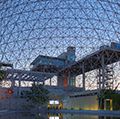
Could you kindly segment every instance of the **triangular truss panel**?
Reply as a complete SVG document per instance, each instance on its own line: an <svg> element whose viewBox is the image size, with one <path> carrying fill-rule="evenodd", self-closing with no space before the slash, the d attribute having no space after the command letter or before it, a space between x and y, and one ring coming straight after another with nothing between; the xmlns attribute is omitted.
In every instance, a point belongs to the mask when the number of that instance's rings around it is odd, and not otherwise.
<svg viewBox="0 0 120 119"><path fill-rule="evenodd" d="M5 0L0 2L0 47L0 60L12 62L16 68L21 68L28 69L30 62L34 60L39 54L43 55L56 56L65 51L66 47L72 45L76 47L77 51L77 60L88 54L98 49L98 47L104 44L108 44L112 41L116 41L119 42L120 38L120 32L119 34L120 28L120 1L100 0L56 0L15 0Z"/></svg>

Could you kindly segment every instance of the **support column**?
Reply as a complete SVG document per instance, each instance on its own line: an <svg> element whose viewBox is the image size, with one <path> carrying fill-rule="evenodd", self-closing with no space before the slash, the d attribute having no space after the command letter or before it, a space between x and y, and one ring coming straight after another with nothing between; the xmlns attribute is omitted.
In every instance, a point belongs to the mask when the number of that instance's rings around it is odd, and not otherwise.
<svg viewBox="0 0 120 119"><path fill-rule="evenodd" d="M45 85L45 81L43 81L43 87Z"/></svg>
<svg viewBox="0 0 120 119"><path fill-rule="evenodd" d="M19 82L18 92L18 96L20 96L21 92L21 80L19 78L18 84Z"/></svg>
<svg viewBox="0 0 120 119"><path fill-rule="evenodd" d="M100 92L101 89L101 69L99 68L98 81L98 88Z"/></svg>
<svg viewBox="0 0 120 119"><path fill-rule="evenodd" d="M68 86L72 86L71 83L72 76L70 71L68 71L67 76L67 84Z"/></svg>
<svg viewBox="0 0 120 119"><path fill-rule="evenodd" d="M16 95L15 94L14 89L15 91L15 80L13 79L11 79L11 87L10 87L14 93L13 92L12 96Z"/></svg>
<svg viewBox="0 0 120 119"><path fill-rule="evenodd" d="M101 90L102 86L101 88L102 81L101 75L102 76L101 72L102 74L101 69L100 67L98 70L98 85L97 83L98 87L97 86L98 90L98 101L99 107L97 108L101 109L102 105L101 92Z"/></svg>
<svg viewBox="0 0 120 119"><path fill-rule="evenodd" d="M57 82L57 86L62 87L63 87L64 81L64 73L59 73L58 75Z"/></svg>
<svg viewBox="0 0 120 119"><path fill-rule="evenodd" d="M85 91L85 71L84 62L82 65L82 75L83 81L82 79L83 83L83 88Z"/></svg>
<svg viewBox="0 0 120 119"><path fill-rule="evenodd" d="M33 81L34 86L35 85L35 81Z"/></svg>
<svg viewBox="0 0 120 119"><path fill-rule="evenodd" d="M52 86L52 81L50 77L50 86Z"/></svg>
<svg viewBox="0 0 120 119"><path fill-rule="evenodd" d="M12 79L11 82L11 88L14 89L15 85L15 80Z"/></svg>
<svg viewBox="0 0 120 119"><path fill-rule="evenodd" d="M102 89L105 89L105 66L104 55L102 55L101 63L102 67Z"/></svg>

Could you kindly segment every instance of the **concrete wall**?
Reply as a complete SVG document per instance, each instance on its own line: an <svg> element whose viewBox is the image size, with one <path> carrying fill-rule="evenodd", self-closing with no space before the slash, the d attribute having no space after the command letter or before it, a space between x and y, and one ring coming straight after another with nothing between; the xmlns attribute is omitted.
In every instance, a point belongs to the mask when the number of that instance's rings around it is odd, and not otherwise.
<svg viewBox="0 0 120 119"><path fill-rule="evenodd" d="M70 98L70 97L64 100L63 103L63 107L69 109L73 109L71 108L76 109L91 110L98 110L98 103L97 96L82 96L80 97L74 97Z"/></svg>

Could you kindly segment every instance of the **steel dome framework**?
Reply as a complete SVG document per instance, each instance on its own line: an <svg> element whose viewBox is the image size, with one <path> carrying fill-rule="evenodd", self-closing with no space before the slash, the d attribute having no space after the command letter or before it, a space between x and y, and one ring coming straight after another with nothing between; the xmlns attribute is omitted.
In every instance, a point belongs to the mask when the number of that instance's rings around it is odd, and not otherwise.
<svg viewBox="0 0 120 119"><path fill-rule="evenodd" d="M120 1L118 0L115 1L111 0L2 0L0 3L0 60L5 62L9 62L13 63L15 68L25 69L29 69L30 63L39 55L57 56L66 50L67 46L76 46L76 52L77 60L97 50L100 46L104 45L108 45L112 42L120 42Z"/></svg>

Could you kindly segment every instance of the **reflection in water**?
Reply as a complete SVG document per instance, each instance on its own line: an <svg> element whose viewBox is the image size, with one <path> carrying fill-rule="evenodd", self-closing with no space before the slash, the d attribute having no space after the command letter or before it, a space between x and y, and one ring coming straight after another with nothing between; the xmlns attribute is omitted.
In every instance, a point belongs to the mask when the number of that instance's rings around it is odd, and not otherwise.
<svg viewBox="0 0 120 119"><path fill-rule="evenodd" d="M38 114L24 113L10 113L12 114L8 114L0 115L0 119L48 119L47 114Z"/></svg>
<svg viewBox="0 0 120 119"><path fill-rule="evenodd" d="M107 117L101 116L103 117L99 117L99 119L120 119L120 117Z"/></svg>
<svg viewBox="0 0 120 119"><path fill-rule="evenodd" d="M104 117L102 116L103 117L95 116L87 115L83 115L69 114L40 114L40 113L35 115L28 113L13 113L15 114L11 113L13 114L5 115L0 116L0 119L120 119L120 117Z"/></svg>
<svg viewBox="0 0 120 119"><path fill-rule="evenodd" d="M60 119L59 116L50 116L49 119Z"/></svg>
<svg viewBox="0 0 120 119"><path fill-rule="evenodd" d="M48 119L63 119L63 114L48 114Z"/></svg>
<svg viewBox="0 0 120 119"><path fill-rule="evenodd" d="M48 119L120 119L120 117L108 117L100 116L102 117L97 116L85 115L69 114L48 114Z"/></svg>
<svg viewBox="0 0 120 119"><path fill-rule="evenodd" d="M12 113L8 114L0 115L0 119L34 119L34 116L33 115L29 113L30 114L26 113Z"/></svg>
<svg viewBox="0 0 120 119"><path fill-rule="evenodd" d="M65 117L64 115L65 119L99 119L98 116L94 116L82 115L65 115Z"/></svg>
<svg viewBox="0 0 120 119"><path fill-rule="evenodd" d="M46 115L41 116L43 115L40 114L36 114L38 115L35 115L34 119L43 119L47 119L47 116ZM46 116L46 118L44 117Z"/></svg>

